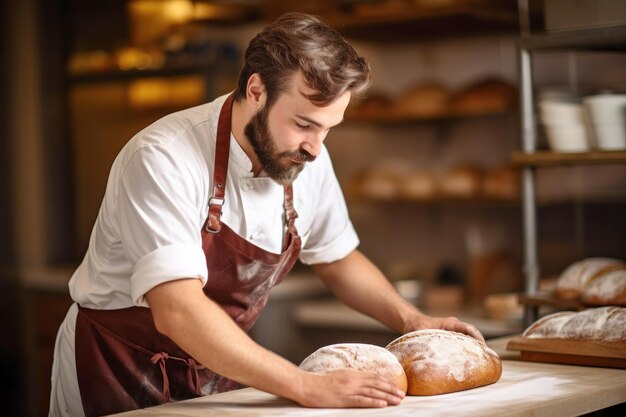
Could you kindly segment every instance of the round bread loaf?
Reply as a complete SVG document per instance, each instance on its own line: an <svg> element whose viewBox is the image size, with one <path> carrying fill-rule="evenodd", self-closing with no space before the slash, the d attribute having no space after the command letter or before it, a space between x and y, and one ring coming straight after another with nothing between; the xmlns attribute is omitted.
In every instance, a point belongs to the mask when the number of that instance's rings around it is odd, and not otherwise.
<svg viewBox="0 0 626 417"><path fill-rule="evenodd" d="M429 82L416 85L397 98L393 108L395 113L402 115L407 115L417 117L435 117L445 113L447 108L447 103L449 98L449 94L446 88L442 85L436 82L428 83Z"/></svg>
<svg viewBox="0 0 626 417"><path fill-rule="evenodd" d="M450 107L451 111L458 113L465 114L493 112L508 110L514 106L517 98L516 88L506 81L494 78L487 78L476 83L456 94L451 98Z"/></svg>
<svg viewBox="0 0 626 417"><path fill-rule="evenodd" d="M583 289L581 300L583 304L595 306L626 306L626 270L616 270L605 274L589 282Z"/></svg>
<svg viewBox="0 0 626 417"><path fill-rule="evenodd" d="M425 200L433 198L436 192L436 182L432 173L427 171L417 170L408 175L402 180L401 187L402 195L406 198L412 200Z"/></svg>
<svg viewBox="0 0 626 417"><path fill-rule="evenodd" d="M600 307L587 309L579 312L559 312L544 317L538 320L526 329L522 336L530 338L555 338L575 340L591 340L607 342L626 341L626 308L614 307Z"/></svg>
<svg viewBox="0 0 626 417"><path fill-rule="evenodd" d="M466 335L452 331L428 329L410 332L392 341L386 348L398 358L406 373L408 381L408 395L434 395L454 392L473 388L493 383L499 380L502 372L501 361L497 354L483 342Z"/></svg>
<svg viewBox="0 0 626 417"><path fill-rule="evenodd" d="M572 264L564 270L557 280L555 291L555 295L561 298L568 299L578 299L581 295L584 287L592 280L605 274L615 270L624 269L626 265L621 261L616 259L600 257L594 257L581 260Z"/></svg>
<svg viewBox="0 0 626 417"><path fill-rule="evenodd" d="M520 179L519 170L511 166L503 166L490 171L484 175L482 186L482 190L485 196L501 199L515 199L520 197Z"/></svg>
<svg viewBox="0 0 626 417"><path fill-rule="evenodd" d="M383 347L368 344L352 343L345 343L326 346L319 349L303 360L299 367L304 370L310 372L321 373L338 370L353 370L374 373L392 379L398 387L405 392L407 391L407 378L404 370L395 356Z"/></svg>
<svg viewBox="0 0 626 417"><path fill-rule="evenodd" d="M440 191L445 196L453 198L466 198L475 196L480 192L480 188L483 175L483 171L481 168L472 166L460 166L451 169L445 172L440 182Z"/></svg>

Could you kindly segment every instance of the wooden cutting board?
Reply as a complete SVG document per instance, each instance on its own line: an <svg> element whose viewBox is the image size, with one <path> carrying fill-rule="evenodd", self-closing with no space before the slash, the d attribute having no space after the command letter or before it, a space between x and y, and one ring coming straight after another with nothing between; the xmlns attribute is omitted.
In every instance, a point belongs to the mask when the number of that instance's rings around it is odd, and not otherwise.
<svg viewBox="0 0 626 417"><path fill-rule="evenodd" d="M520 351L521 359L536 362L556 363L580 365L619 368L626 369L626 342L604 342L588 340L576 340L549 338L537 338L515 337L510 340L507 345L507 350L513 350Z"/></svg>

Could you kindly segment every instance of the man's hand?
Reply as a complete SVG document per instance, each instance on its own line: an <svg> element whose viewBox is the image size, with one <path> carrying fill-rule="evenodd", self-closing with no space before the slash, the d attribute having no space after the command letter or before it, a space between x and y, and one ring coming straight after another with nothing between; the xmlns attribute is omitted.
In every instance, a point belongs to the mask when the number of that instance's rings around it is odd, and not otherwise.
<svg viewBox="0 0 626 417"><path fill-rule="evenodd" d="M466 334L479 340L484 342L485 340L479 330L474 326L459 320L455 317L448 317L444 318L421 315L418 319L414 320L412 324L406 328L404 333L416 330L429 329L437 329L448 330Z"/></svg>
<svg viewBox="0 0 626 417"><path fill-rule="evenodd" d="M306 407L325 408L338 408L373 407L378 408L390 405L398 405L406 394L401 390L390 380L379 375L349 370L341 370L322 374L318 374L306 372L302 380L301 398L295 398L297 402Z"/></svg>

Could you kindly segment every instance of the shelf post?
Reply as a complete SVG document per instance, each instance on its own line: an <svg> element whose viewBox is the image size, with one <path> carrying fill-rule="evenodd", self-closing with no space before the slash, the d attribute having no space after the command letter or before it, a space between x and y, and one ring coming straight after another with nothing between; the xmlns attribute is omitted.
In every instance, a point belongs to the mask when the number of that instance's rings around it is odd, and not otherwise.
<svg viewBox="0 0 626 417"><path fill-rule="evenodd" d="M524 260L523 273L525 280L525 294L530 295L537 291L539 279L539 270L537 240L536 192L535 185L536 168L532 166L525 166L522 171L522 206L524 249ZM519 51L520 79L521 139L523 152L531 154L535 152L537 146L535 117L533 103L532 61L530 51L520 46ZM538 306L526 306L524 313L524 325L528 326L538 318Z"/></svg>

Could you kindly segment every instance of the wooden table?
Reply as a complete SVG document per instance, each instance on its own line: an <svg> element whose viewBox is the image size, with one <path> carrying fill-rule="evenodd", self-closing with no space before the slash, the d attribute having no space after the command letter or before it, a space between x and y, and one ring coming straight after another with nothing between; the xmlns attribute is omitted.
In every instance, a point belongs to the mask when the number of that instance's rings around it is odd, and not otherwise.
<svg viewBox="0 0 626 417"><path fill-rule="evenodd" d="M245 389L114 415L118 417L187 416L253 417L268 416L348 416L399 417L423 415L434 416L502 416L513 417L520 416L551 417L579 415L626 402L626 370L526 362L517 360L517 353L505 350L506 337L488 343L503 357L503 375L496 384L471 390L430 397L406 397L399 406L376 409L311 409L303 408L292 402L252 388Z"/></svg>

